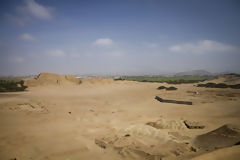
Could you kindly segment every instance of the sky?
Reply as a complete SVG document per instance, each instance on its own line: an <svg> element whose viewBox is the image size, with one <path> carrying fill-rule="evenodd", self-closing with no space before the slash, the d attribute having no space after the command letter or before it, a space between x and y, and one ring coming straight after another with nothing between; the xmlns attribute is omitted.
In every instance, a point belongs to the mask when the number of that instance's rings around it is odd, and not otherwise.
<svg viewBox="0 0 240 160"><path fill-rule="evenodd" d="M240 73L240 0L0 0L0 76L13 75L26 75L37 74L41 72L51 72L65 74L74 74L119 75L160 74L180 72L185 71L202 69L211 72L233 72Z"/></svg>

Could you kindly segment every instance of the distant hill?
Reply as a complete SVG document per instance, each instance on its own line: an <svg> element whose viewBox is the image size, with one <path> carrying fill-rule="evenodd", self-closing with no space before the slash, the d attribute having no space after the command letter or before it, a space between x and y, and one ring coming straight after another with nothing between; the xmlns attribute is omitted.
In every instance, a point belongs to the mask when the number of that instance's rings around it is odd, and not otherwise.
<svg viewBox="0 0 240 160"><path fill-rule="evenodd" d="M180 72L175 74L175 76L213 76L213 74L207 71L203 70L191 70L193 71Z"/></svg>

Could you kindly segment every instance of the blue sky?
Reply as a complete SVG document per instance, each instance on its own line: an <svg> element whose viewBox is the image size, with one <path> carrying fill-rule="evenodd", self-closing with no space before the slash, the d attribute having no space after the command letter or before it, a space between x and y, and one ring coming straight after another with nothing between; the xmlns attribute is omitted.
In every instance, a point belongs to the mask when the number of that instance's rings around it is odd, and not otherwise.
<svg viewBox="0 0 240 160"><path fill-rule="evenodd" d="M78 74L157 74L199 69L203 69L213 72L240 72L240 34L239 30L240 26L240 2L236 0L137 0L40 0L0 0L0 75L20 75L37 74L40 72L48 72Z"/></svg>

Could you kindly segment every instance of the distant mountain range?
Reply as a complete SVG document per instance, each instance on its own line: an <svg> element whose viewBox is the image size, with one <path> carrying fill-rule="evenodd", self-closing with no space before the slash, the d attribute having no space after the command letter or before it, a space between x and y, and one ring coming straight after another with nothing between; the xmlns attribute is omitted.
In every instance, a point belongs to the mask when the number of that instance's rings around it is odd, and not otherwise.
<svg viewBox="0 0 240 160"><path fill-rule="evenodd" d="M204 70L191 70L193 71L180 72L175 74L175 76L213 76L214 74Z"/></svg>
<svg viewBox="0 0 240 160"><path fill-rule="evenodd" d="M229 74L235 74L240 75L240 73L228 72L224 72L212 73L205 70L193 70L189 71L175 73L173 72L169 73L149 74L119 74L121 73L117 74L75 74L74 76L78 77L79 78L85 78L89 77L92 78L97 77L108 78L112 78L124 76L143 76L150 77L155 76L170 77L174 76L178 77L185 76L213 76ZM38 76L36 75L18 76L1 76L0 74L0 79L16 79L32 78Z"/></svg>

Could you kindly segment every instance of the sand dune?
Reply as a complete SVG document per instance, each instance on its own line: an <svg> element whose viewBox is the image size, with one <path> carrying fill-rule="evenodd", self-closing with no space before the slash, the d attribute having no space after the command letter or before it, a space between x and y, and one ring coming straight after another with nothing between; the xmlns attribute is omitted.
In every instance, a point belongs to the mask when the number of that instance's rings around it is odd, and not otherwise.
<svg viewBox="0 0 240 160"><path fill-rule="evenodd" d="M240 141L239 134L240 110L239 106L240 102L240 90L235 89L203 88L196 87L192 84L187 84L175 85L179 89L174 91L158 90L156 88L163 84L156 83L117 81L110 79L90 78L92 79L81 79L81 85L79 80L71 76L59 75L44 73L34 80L25 81L29 86L28 91L15 93L0 93L0 159L8 160L16 158L18 160L43 160L47 159L52 160L74 160L85 159L92 160L96 159L103 160L109 159L116 160L125 159L132 160L138 159L147 160L145 159L181 160L194 158L199 159L219 159L225 156L225 159L235 159L239 154L239 148L236 144ZM168 99L184 100L193 102L192 106L180 104L162 103L154 99L155 95ZM187 127L184 122L195 125L204 125L204 127Z"/></svg>

